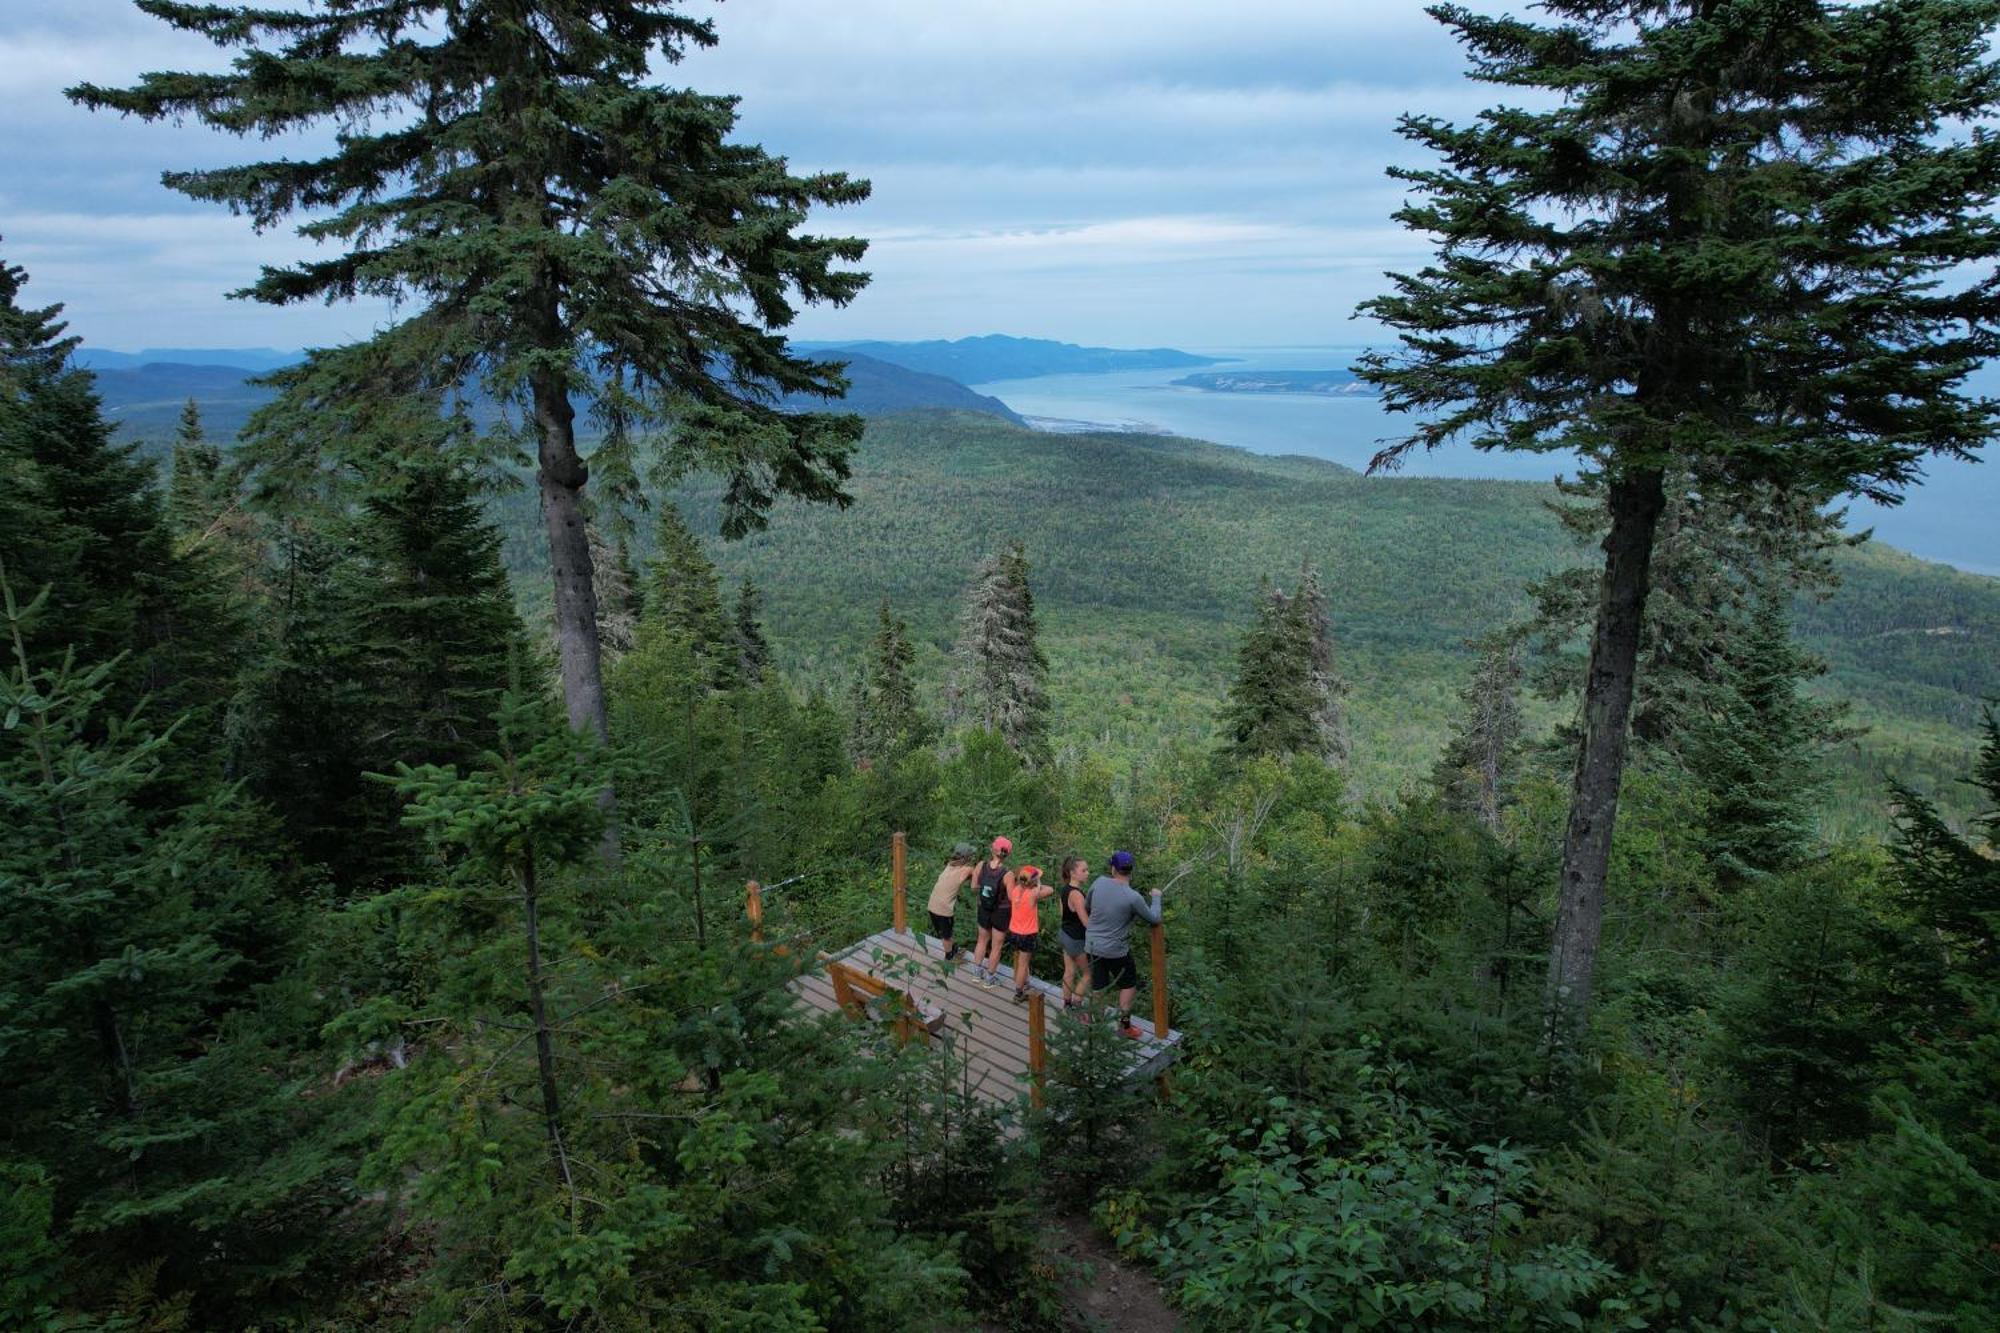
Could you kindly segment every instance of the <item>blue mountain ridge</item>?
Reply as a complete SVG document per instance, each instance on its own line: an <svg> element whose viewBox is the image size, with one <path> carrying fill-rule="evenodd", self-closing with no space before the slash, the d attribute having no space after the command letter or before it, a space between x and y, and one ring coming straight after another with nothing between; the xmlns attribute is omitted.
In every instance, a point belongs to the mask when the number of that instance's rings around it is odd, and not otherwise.
<svg viewBox="0 0 2000 1333"><path fill-rule="evenodd" d="M77 363L93 370L106 414L124 437L141 440L158 439L171 435L185 402L193 398L211 435L233 439L257 408L272 400L272 390L252 382L257 376L298 360L300 356L261 349L282 360L262 365L230 364L211 359L171 361L122 361L148 354L118 353L86 348L76 354ZM790 395L779 402L786 411L842 410L871 417L918 409L940 408L987 413L1019 425L1022 420L1001 400L976 393L958 381L853 353L840 353L851 386L845 399L828 401L804 395ZM228 354L230 349L178 349L181 354L209 358Z"/></svg>

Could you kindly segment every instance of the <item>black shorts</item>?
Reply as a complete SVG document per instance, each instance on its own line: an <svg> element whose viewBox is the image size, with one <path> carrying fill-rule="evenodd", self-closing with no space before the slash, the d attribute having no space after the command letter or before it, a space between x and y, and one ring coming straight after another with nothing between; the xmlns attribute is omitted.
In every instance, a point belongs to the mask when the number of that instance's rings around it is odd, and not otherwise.
<svg viewBox="0 0 2000 1333"><path fill-rule="evenodd" d="M1091 987L1098 990L1135 988L1137 984L1137 969L1129 953L1119 957L1091 957Z"/></svg>
<svg viewBox="0 0 2000 1333"><path fill-rule="evenodd" d="M977 925L983 929L995 930L1005 932L1007 924L1008 908L996 900L981 899L979 903L976 916Z"/></svg>
<svg viewBox="0 0 2000 1333"><path fill-rule="evenodd" d="M953 939L953 927L954 919L951 914L928 913L932 937L948 942Z"/></svg>
<svg viewBox="0 0 2000 1333"><path fill-rule="evenodd" d="M1035 950L1039 937L1035 934L1016 933L1009 931L1007 935L1007 945L1014 951L1024 954L1032 954Z"/></svg>

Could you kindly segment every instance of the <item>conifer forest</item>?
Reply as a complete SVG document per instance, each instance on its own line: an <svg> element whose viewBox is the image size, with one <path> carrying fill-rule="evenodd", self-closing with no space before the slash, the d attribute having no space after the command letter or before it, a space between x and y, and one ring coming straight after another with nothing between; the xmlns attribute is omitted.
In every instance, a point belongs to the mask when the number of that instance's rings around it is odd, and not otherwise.
<svg viewBox="0 0 2000 1333"><path fill-rule="evenodd" d="M681 85L719 39L712 6L673 0L136 0L166 44L153 73L72 81L68 101L106 139L143 135L174 206L316 243L298 263L240 258L240 300L293 311L390 300L395 317L264 371L240 417L188 398L171 425L128 429L82 350L98 334L0 240L0 1329L183 1331L1616 1330L2000 1330L2000 583L1872 542L1849 515L1982 452L2000 417L1978 375L2000 352L2000 0L1572 0L1434 7L1467 110L1403 107L1390 230L1415 248L1352 314L1379 331L1352 371L1396 423L1370 471L1141 431L1040 429L927 371L878 411L856 386L896 369L796 338L794 322L865 309L873 259L851 217L872 183L752 140L753 102ZM1397 474L1420 458L1573 455L1555 484ZM923 979L867 951L904 913ZM231 155L171 153L198 126Z"/></svg>

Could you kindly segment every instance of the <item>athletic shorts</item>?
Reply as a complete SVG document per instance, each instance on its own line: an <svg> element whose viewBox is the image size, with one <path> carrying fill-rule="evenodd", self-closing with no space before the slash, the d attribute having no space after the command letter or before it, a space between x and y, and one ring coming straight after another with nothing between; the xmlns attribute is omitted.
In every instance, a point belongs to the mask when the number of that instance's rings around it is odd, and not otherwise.
<svg viewBox="0 0 2000 1333"><path fill-rule="evenodd" d="M1086 945L1084 937L1071 934L1065 931L1059 931L1058 939L1062 951L1067 957L1080 958L1086 955Z"/></svg>
<svg viewBox="0 0 2000 1333"><path fill-rule="evenodd" d="M997 900L981 900L978 905L976 917L977 924L980 928L1005 932L1007 927L1008 907Z"/></svg>
<svg viewBox="0 0 2000 1333"><path fill-rule="evenodd" d="M1007 944L1014 951L1025 954L1032 954L1035 950L1038 940L1038 935L1034 934L1016 933L1010 931L1007 935Z"/></svg>
<svg viewBox="0 0 2000 1333"><path fill-rule="evenodd" d="M948 942L953 939L953 929L954 919L951 914L928 913L932 937Z"/></svg>
<svg viewBox="0 0 2000 1333"><path fill-rule="evenodd" d="M1116 957L1093 957L1091 961L1092 967L1092 988L1098 990L1135 988L1137 984L1137 974L1136 967L1130 954Z"/></svg>

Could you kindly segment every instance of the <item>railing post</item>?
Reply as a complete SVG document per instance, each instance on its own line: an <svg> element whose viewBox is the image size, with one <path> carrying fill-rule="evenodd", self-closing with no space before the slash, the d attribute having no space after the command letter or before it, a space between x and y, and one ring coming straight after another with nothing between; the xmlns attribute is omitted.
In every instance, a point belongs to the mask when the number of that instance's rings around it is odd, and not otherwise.
<svg viewBox="0 0 2000 1333"><path fill-rule="evenodd" d="M898 934L907 933L907 846L905 833L897 831L892 836L893 927Z"/></svg>
<svg viewBox="0 0 2000 1333"><path fill-rule="evenodd" d="M1045 997L1040 990L1033 990L1028 1001L1028 1065L1031 1078L1031 1102L1034 1108L1041 1109L1044 1105L1045 1049Z"/></svg>
<svg viewBox="0 0 2000 1333"><path fill-rule="evenodd" d="M1163 925L1155 924L1150 928L1151 956L1151 980L1153 1023L1156 1039L1164 1044L1170 1031L1166 968L1166 953ZM1163 1068L1156 1081L1157 1092L1164 1100L1169 1090L1168 1076Z"/></svg>
<svg viewBox="0 0 2000 1333"><path fill-rule="evenodd" d="M1151 983L1153 1020L1156 1036L1164 1042L1169 1031L1169 1015L1166 970L1166 954L1163 925L1151 926Z"/></svg>
<svg viewBox="0 0 2000 1333"><path fill-rule="evenodd" d="M752 879L746 885L746 914L749 920L753 942L761 943L763 939L762 925L763 919L763 908L760 883Z"/></svg>

